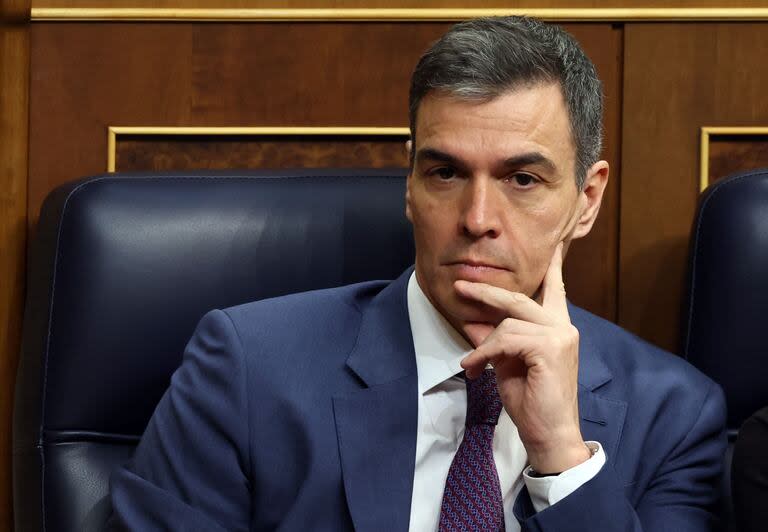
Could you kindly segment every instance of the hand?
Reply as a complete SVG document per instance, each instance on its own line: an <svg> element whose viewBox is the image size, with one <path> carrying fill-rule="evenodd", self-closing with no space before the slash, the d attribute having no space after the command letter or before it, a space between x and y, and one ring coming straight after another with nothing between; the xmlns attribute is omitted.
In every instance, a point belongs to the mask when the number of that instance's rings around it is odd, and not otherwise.
<svg viewBox="0 0 768 532"><path fill-rule="evenodd" d="M460 362L468 378L477 378L489 362L495 369L500 396L505 409L516 425L533 469L540 473L556 473L564 471L587 460L591 455L580 433L577 392L579 334L569 318L562 275L563 247L562 243L557 246L545 276L540 294L541 304L520 293L516 293L483 283L456 281L454 287L461 296L478 301L501 312L505 318L487 335L488 329L467 326L466 332L477 348Z"/></svg>

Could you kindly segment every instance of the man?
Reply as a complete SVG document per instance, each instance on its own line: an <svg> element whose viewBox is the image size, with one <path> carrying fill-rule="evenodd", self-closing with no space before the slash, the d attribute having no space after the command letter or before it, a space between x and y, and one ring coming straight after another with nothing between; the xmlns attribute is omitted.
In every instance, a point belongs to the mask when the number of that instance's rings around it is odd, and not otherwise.
<svg viewBox="0 0 768 532"><path fill-rule="evenodd" d="M597 214L608 177L608 164L600 159L602 92L593 67L573 38L558 28L525 17L480 19L455 26L423 56L414 72L410 96L412 164L406 191L406 214L414 225L416 266L391 283L370 283L279 298L210 313L204 317L128 468L117 471L113 479L114 524L130 529L215 530L606 530L687 531L710 530L723 451L724 403L720 388L683 361L658 350L605 321L566 303L561 263L572 240L588 235Z"/></svg>

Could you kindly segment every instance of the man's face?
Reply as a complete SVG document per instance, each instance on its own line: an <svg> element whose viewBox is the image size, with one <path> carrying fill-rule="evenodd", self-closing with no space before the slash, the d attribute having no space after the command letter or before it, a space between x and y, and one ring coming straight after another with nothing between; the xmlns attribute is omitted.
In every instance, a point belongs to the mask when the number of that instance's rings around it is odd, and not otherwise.
<svg viewBox="0 0 768 532"><path fill-rule="evenodd" d="M471 322L495 323L501 319L491 309L459 296L454 288L454 282L459 279L486 283L531 296L537 292L557 244L586 235L597 212L608 171L604 160L589 169L586 192L577 190L574 171L575 155L568 115L559 84L537 84L507 92L490 101L480 103L457 99L440 93L429 93L421 102L417 116L414 162L407 186L406 213L414 228L416 248L416 275L422 289L435 307L459 330ZM602 179L595 203L591 186L596 171Z"/></svg>

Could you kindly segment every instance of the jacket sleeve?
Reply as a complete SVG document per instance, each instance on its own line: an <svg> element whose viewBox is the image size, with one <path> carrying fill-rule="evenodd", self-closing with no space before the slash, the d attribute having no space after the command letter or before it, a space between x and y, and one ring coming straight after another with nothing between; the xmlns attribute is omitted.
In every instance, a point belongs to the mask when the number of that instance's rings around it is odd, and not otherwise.
<svg viewBox="0 0 768 532"><path fill-rule="evenodd" d="M691 426L681 426L680 439L662 462L639 500L633 505L626 495L624 487L617 477L609 461L594 478L554 505L536 514L529 503L521 496L514 508L523 532L553 532L564 530L576 532L602 530L614 532L700 532L717 530L718 521L713 512L719 499L719 492L726 445L725 426L725 403L721 388L712 382L697 418Z"/></svg>
<svg viewBox="0 0 768 532"><path fill-rule="evenodd" d="M172 530L229 531L248 530L250 513L248 405L245 382L247 372L240 342L231 320L223 311L212 311L203 317L186 348L182 364L172 377L170 386L158 405L130 463L114 472L111 481L112 516L109 529L135 531Z"/></svg>

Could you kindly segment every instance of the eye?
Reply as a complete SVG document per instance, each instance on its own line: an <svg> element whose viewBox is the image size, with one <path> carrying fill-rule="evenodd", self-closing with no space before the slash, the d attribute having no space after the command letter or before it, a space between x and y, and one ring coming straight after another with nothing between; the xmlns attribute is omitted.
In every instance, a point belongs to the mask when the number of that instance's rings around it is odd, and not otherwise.
<svg viewBox="0 0 768 532"><path fill-rule="evenodd" d="M451 180L457 176L455 168L445 166L443 167L439 167L432 170L430 174L442 180Z"/></svg>
<svg viewBox="0 0 768 532"><path fill-rule="evenodd" d="M534 185L539 182L539 179L532 175L527 173L514 173L509 178L510 181L515 181L518 186L524 188L530 188Z"/></svg>

